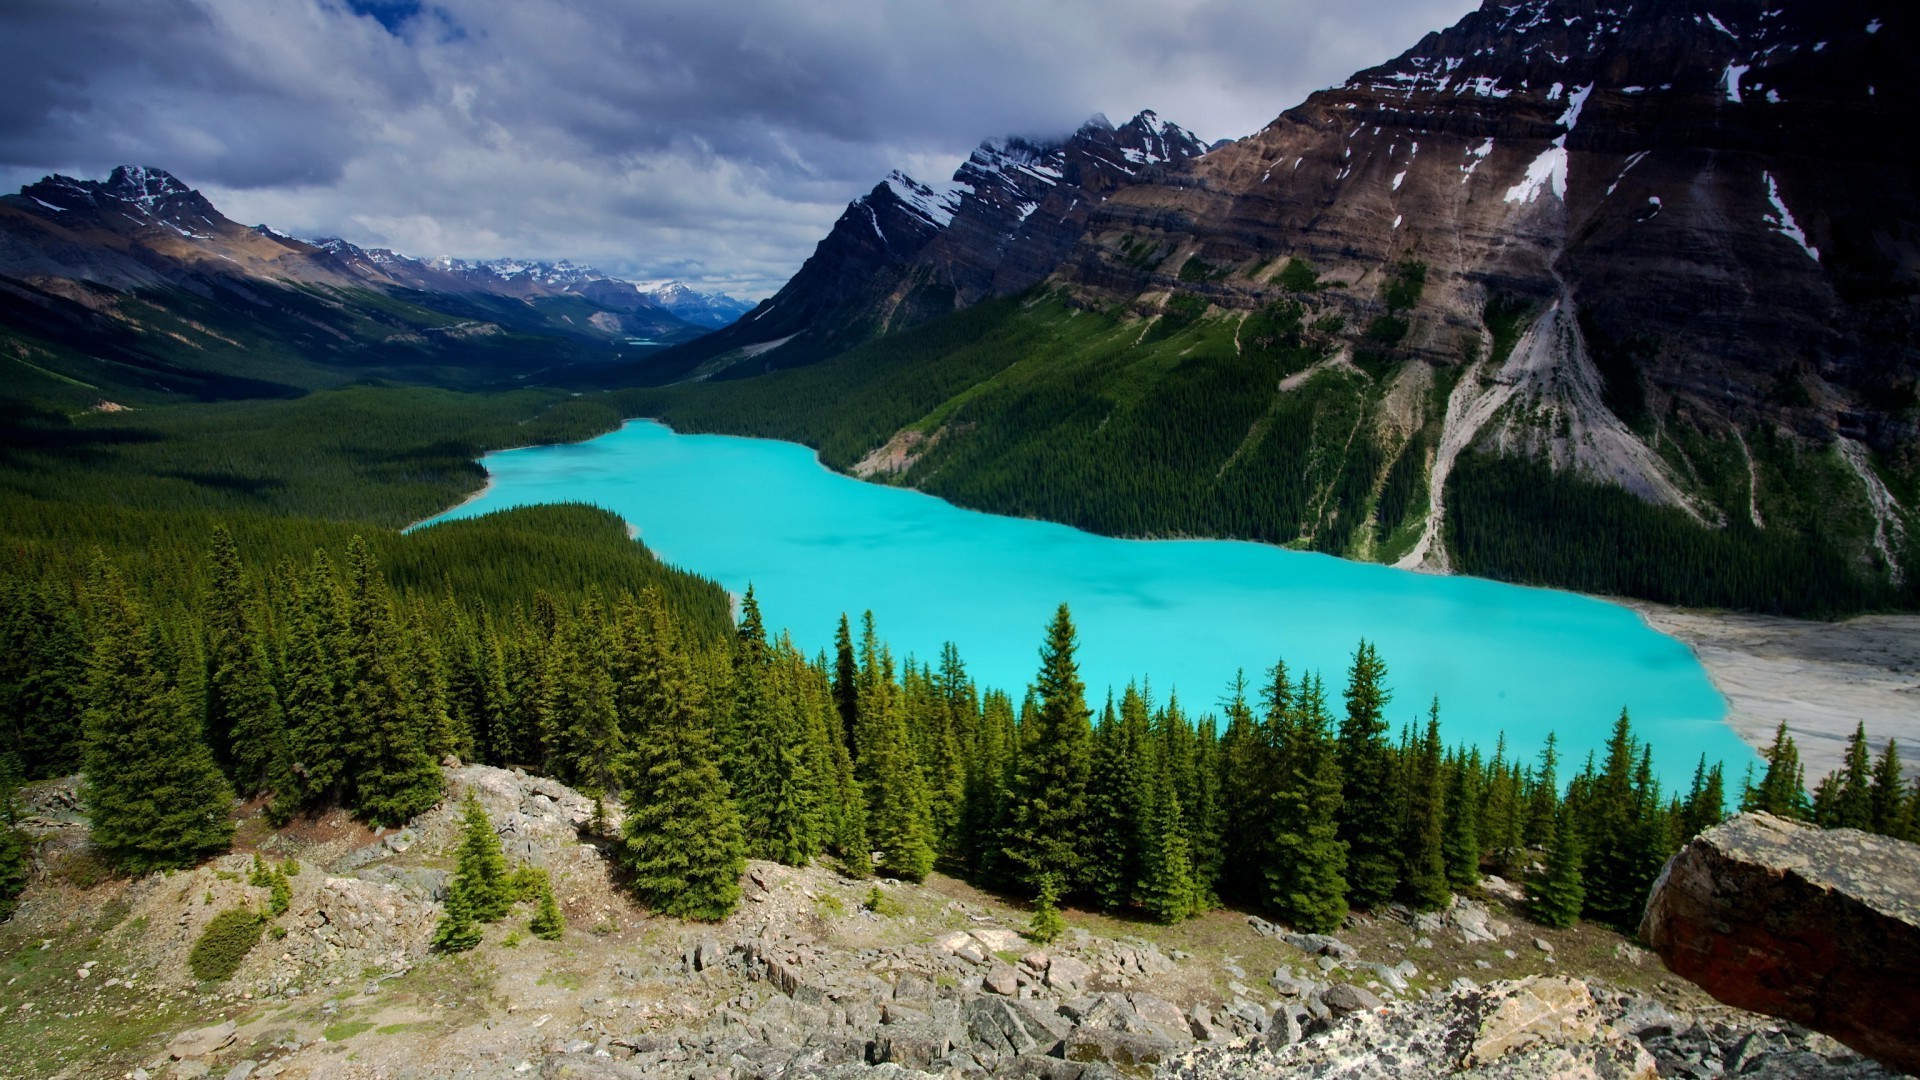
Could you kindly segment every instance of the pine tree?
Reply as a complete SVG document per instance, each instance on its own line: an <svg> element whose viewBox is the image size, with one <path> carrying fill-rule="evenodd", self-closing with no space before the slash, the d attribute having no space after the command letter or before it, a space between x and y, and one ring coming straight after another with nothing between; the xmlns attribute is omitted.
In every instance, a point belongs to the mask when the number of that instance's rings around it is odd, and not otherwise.
<svg viewBox="0 0 1920 1080"><path fill-rule="evenodd" d="M1790 819L1805 820L1810 818L1811 810L1805 789L1804 770L1795 744L1783 721L1778 725L1773 743L1761 755L1769 763L1760 783L1752 792L1752 796L1741 808L1747 811L1759 811Z"/></svg>
<svg viewBox="0 0 1920 1080"><path fill-rule="evenodd" d="M1559 762L1556 733L1549 731L1542 749L1539 762L1527 786L1525 820L1523 842L1527 847L1544 848L1548 837L1553 835L1561 797L1557 771Z"/></svg>
<svg viewBox="0 0 1920 1080"><path fill-rule="evenodd" d="M89 811L91 840L118 866L137 873L185 866L227 849L235 830L229 814L233 793L203 739L201 720L170 672L159 633L132 601L116 569L96 555L89 589L94 621L94 646L84 695L82 765L84 777L82 798Z"/></svg>
<svg viewBox="0 0 1920 1080"><path fill-rule="evenodd" d="M206 738L238 791L247 795L262 789L287 753L285 726L268 661L265 641L254 613L237 547L225 526L214 526L209 562L209 586L204 600L205 654L204 697Z"/></svg>
<svg viewBox="0 0 1920 1080"><path fill-rule="evenodd" d="M1285 671L1283 663L1277 669L1280 688L1270 684L1267 690L1269 720L1266 724L1256 721L1246 699L1244 672L1237 672L1224 705L1226 725L1220 741L1222 814L1231 825L1223 837L1221 893L1248 901L1259 896L1264 883L1261 865L1264 836L1261 830L1238 827L1240 823L1262 821L1273 811L1275 775L1270 728L1273 710L1286 707Z"/></svg>
<svg viewBox="0 0 1920 1080"><path fill-rule="evenodd" d="M1327 932L1339 927L1347 917L1346 846L1337 836L1342 787L1321 680L1317 674L1303 678L1293 704L1284 714L1276 749L1281 775L1271 822L1266 857L1266 905L1279 917L1307 932Z"/></svg>
<svg viewBox="0 0 1920 1080"><path fill-rule="evenodd" d="M965 802L960 822L962 852L970 870L981 882L996 883L1001 882L1000 832L1006 812L1013 772L1016 737L1012 700L1001 690L989 690L983 699L980 718L966 763Z"/></svg>
<svg viewBox="0 0 1920 1080"><path fill-rule="evenodd" d="M1008 826L1002 839L1001 850L1017 882L1035 891L1044 880L1072 884L1082 881L1082 845L1088 817L1086 790L1090 764L1090 715L1074 655L1077 642L1068 607L1061 603L1048 629L1036 685L1038 707L1031 729L1022 724L1022 747L1008 801Z"/></svg>
<svg viewBox="0 0 1920 1080"><path fill-rule="evenodd" d="M1686 836L1691 837L1720 823L1725 817L1724 769L1718 762L1709 766L1704 753L1700 759L1688 796L1683 805L1681 827Z"/></svg>
<svg viewBox="0 0 1920 1080"><path fill-rule="evenodd" d="M1128 685L1117 714L1110 703L1095 734L1088 793L1090 817L1087 843L1089 892L1096 903L1111 912L1129 905L1143 874L1142 858L1145 845L1152 750L1147 706L1134 685Z"/></svg>
<svg viewBox="0 0 1920 1080"><path fill-rule="evenodd" d="M1405 757L1406 807L1401 841L1403 894L1414 910L1427 911L1445 907L1449 897L1444 849L1445 825L1443 752L1439 732L1437 698L1432 704L1426 734Z"/></svg>
<svg viewBox="0 0 1920 1080"><path fill-rule="evenodd" d="M31 844L28 836L17 827L17 796L21 775L17 756L0 753L0 922L9 918L16 905L17 898L27 885Z"/></svg>
<svg viewBox="0 0 1920 1080"><path fill-rule="evenodd" d="M636 703L637 715L629 720L635 736L625 763L627 814L623 825L620 859L632 875L632 889L645 904L666 915L715 922L729 914L740 897L739 878L744 869L744 841L738 814L718 765L709 722L694 709L692 673L657 593L649 589L643 603L648 628L630 699Z"/></svg>
<svg viewBox="0 0 1920 1080"><path fill-rule="evenodd" d="M386 587L378 576L371 552L362 538L355 536L349 546L346 714L353 810L372 825L396 826L434 806L441 797L443 780L438 764L427 750L429 719L420 687L408 677L405 649Z"/></svg>
<svg viewBox="0 0 1920 1080"><path fill-rule="evenodd" d="M1052 877L1041 878L1038 885L1033 914L1030 921L1026 936L1037 943L1046 944L1058 939L1065 931L1066 925L1057 905L1060 886Z"/></svg>
<svg viewBox="0 0 1920 1080"><path fill-rule="evenodd" d="M541 940L558 941L564 936L565 921L557 903L549 876L543 871L539 876L536 892L536 911L529 924L529 930Z"/></svg>
<svg viewBox="0 0 1920 1080"><path fill-rule="evenodd" d="M1872 803L1873 769L1863 721L1849 739L1832 814L1829 819L1821 822L1824 826L1866 830L1872 827L1873 810Z"/></svg>
<svg viewBox="0 0 1920 1080"><path fill-rule="evenodd" d="M1904 832L1902 819L1903 799L1906 790L1902 775L1902 767L1896 741L1890 738L1881 751L1874 768L1870 804L1870 828L1875 832L1901 839L1910 839Z"/></svg>
<svg viewBox="0 0 1920 1080"><path fill-rule="evenodd" d="M841 720L844 740L850 754L857 758L856 734L859 691L859 674L848 619L843 611L835 636L835 662L832 684L834 700Z"/></svg>
<svg viewBox="0 0 1920 1080"><path fill-rule="evenodd" d="M895 685L891 655L876 646L869 612L862 644L862 689L858 711L860 764L864 772L862 787L867 797L867 836L877 856L877 869L889 876L920 882L932 868L934 855L926 792L902 713L899 688Z"/></svg>
<svg viewBox="0 0 1920 1080"><path fill-rule="evenodd" d="M1196 913L1201 908L1201 894L1193 873L1187 829L1177 792L1167 767L1153 769L1150 801L1145 826L1146 840L1139 891L1142 906L1151 918L1166 924L1176 923Z"/></svg>
<svg viewBox="0 0 1920 1080"><path fill-rule="evenodd" d="M272 809L275 818L285 822L299 806L343 799L347 775L347 743L345 715L347 626L344 601L331 564L323 551L316 551L305 578L292 587L294 610L291 616L283 668L283 699L287 749L286 766L269 781L276 794Z"/></svg>
<svg viewBox="0 0 1920 1080"><path fill-rule="evenodd" d="M1392 753L1386 739L1387 725L1382 714L1390 696L1385 687L1386 669L1372 646L1363 640L1358 646L1349 671L1345 697L1347 714L1340 726L1337 758L1343 782L1339 837L1347 848L1347 877L1350 902L1363 908L1375 907L1391 897L1399 880L1399 816L1396 811Z"/></svg>
<svg viewBox="0 0 1920 1080"><path fill-rule="evenodd" d="M462 836L457 855L456 869L448 892L461 894L471 918L487 924L505 917L514 899L501 843L488 815L473 792L469 790L462 804Z"/></svg>
<svg viewBox="0 0 1920 1080"><path fill-rule="evenodd" d="M1588 917L1620 927L1637 920L1644 893L1639 887L1643 827L1641 799L1636 791L1635 772L1640 755L1627 712L1623 708L1607 744L1605 763L1593 780L1590 799L1581 816L1582 844L1585 854L1586 911Z"/></svg>
<svg viewBox="0 0 1920 1080"><path fill-rule="evenodd" d="M1529 885L1530 911L1533 918L1545 925L1557 928L1570 927L1577 921L1585 905L1585 891L1583 885L1583 856L1579 831L1563 803L1556 819L1550 826L1546 840L1547 856L1544 872Z"/></svg>
<svg viewBox="0 0 1920 1080"><path fill-rule="evenodd" d="M1455 891L1465 891L1478 885L1480 880L1480 861L1483 852L1479 820L1481 802L1479 782L1482 771L1478 749L1467 755L1457 755L1448 771L1449 778L1445 801L1446 821L1443 851L1448 885Z"/></svg>
<svg viewBox="0 0 1920 1080"><path fill-rule="evenodd" d="M8 579L0 589L0 736L17 758L24 780L68 775L78 769L82 742L80 717L87 672L88 645L70 588L49 579L22 581Z"/></svg>
<svg viewBox="0 0 1920 1080"><path fill-rule="evenodd" d="M617 766L627 744L619 715L609 656L611 649L603 610L596 599L588 598L572 618L562 620L554 640L554 701L563 734L557 752L560 774L566 782L603 795L617 790Z"/></svg>

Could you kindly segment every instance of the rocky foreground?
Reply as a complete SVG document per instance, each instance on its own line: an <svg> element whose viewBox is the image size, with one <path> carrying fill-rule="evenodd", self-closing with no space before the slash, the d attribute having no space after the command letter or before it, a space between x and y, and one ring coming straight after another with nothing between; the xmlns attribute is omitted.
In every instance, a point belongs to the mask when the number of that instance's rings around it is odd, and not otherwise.
<svg viewBox="0 0 1920 1080"><path fill-rule="evenodd" d="M449 958L428 951L459 827L454 801L384 836L333 817L275 832L255 817L244 822L238 846L296 862L291 903L228 981L197 983L186 955L214 914L238 905L265 909L268 890L248 884L250 850L187 872L116 882L90 871L76 809L58 786L37 791L28 826L44 837L38 878L0 935L0 1074L15 1076L395 1077L1171 1076L1876 1077L1891 1075L1824 1036L1712 1003L1621 937L1589 927L1550 932L1523 921L1504 882L1441 913L1355 919L1337 936L1299 935L1260 919L1221 911L1171 929L1069 911L1069 934L1042 948L1021 937L1026 911L946 877L920 885L853 879L824 868L751 864L740 909L720 925L651 918L624 897L590 835L591 805L562 785L493 768L452 769L450 792L477 791L514 861L547 868L570 924L561 942L527 935L524 908L492 928L476 951Z"/></svg>

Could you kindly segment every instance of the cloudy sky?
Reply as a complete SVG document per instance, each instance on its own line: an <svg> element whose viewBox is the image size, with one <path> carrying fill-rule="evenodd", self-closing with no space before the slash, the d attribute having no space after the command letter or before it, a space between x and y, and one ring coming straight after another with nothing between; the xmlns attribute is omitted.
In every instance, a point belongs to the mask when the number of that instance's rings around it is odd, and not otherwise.
<svg viewBox="0 0 1920 1080"><path fill-rule="evenodd" d="M331 234L416 255L566 257L630 277L679 277L755 299L774 290L803 260L848 202L896 167L925 179L945 179L979 140L997 134L1060 135L1098 111L1119 122L1146 107L1210 140L1248 134L1314 90L1388 58L1478 5L1464 0L1308 0L445 0L0 0L0 181L10 190L52 171L97 178L122 161L163 167L204 191L231 217L305 235Z"/></svg>

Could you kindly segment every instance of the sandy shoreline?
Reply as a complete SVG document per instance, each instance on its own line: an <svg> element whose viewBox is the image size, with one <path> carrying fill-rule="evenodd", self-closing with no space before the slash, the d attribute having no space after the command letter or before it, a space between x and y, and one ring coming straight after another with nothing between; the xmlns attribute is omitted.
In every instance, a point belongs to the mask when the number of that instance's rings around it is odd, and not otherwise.
<svg viewBox="0 0 1920 1080"><path fill-rule="evenodd" d="M495 481L491 474L488 474L486 481L479 489L471 493L457 503L429 515L404 527L401 532L410 532L425 523L462 508L488 495L494 489Z"/></svg>
<svg viewBox="0 0 1920 1080"><path fill-rule="evenodd" d="M1784 719L1802 754L1809 786L1841 764L1846 740L1863 720L1876 753L1889 737L1900 741L1908 763L1920 759L1920 615L1868 615L1831 623L1758 615L1681 609L1637 601L1626 601L1652 628L1687 643L1729 704L1728 722L1746 743L1760 749L1771 742L1776 726Z"/></svg>

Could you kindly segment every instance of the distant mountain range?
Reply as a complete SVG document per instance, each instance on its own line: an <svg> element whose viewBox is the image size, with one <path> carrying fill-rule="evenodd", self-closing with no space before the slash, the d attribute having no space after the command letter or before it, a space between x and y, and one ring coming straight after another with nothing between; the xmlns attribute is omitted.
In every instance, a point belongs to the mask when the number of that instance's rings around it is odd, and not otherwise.
<svg viewBox="0 0 1920 1080"><path fill-rule="evenodd" d="M202 195L161 169L121 166L103 182L53 175L0 199L0 362L13 366L6 387L13 395L243 396L290 392L371 375L431 374L432 380L482 385L564 365L610 363L649 344L687 341L731 321L749 305L673 282L630 283L581 265L514 260L418 259L333 238L302 240L263 226L245 227L226 218Z"/></svg>
<svg viewBox="0 0 1920 1080"><path fill-rule="evenodd" d="M1807 611L1920 603L1920 139L1920 47L1910 10L1879 0L1491 0L1456 24L1290 109L1251 137L1210 148L1148 113L1117 129L1097 120L1061 142L986 142L944 189L893 176L852 205L788 286L726 330L616 370L628 382L703 384L646 399L677 424L809 440L831 463L980 506L1128 534L1246 536L1363 558L1668 599Z"/></svg>

